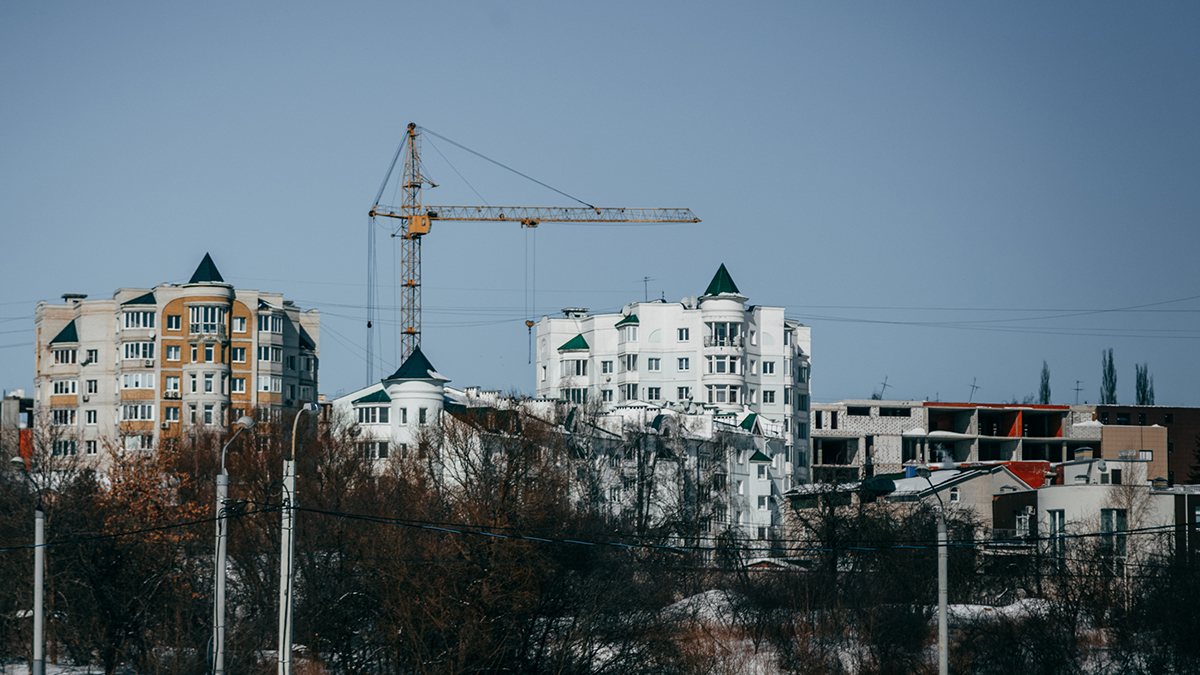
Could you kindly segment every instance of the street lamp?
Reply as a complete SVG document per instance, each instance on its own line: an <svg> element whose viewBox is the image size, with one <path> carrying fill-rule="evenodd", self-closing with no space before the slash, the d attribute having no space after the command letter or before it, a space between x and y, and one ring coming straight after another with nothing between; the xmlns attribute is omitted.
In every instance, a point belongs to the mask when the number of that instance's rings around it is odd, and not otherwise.
<svg viewBox="0 0 1200 675"><path fill-rule="evenodd" d="M295 509L297 505L296 493L295 448L298 424L304 413L317 411L320 407L315 403L304 403L298 410L294 419L289 453L285 456L283 466L283 477L280 578L278 663L278 675L291 675L292 661L292 628L293 598L292 585L295 533Z"/></svg>
<svg viewBox="0 0 1200 675"><path fill-rule="evenodd" d="M944 511L945 507L938 491L933 485L929 468L925 466L916 468L916 474L927 481L939 503L937 511L938 537L938 645L939 675L948 675L948 623L947 614L948 592L948 555L947 528ZM953 463L947 456L941 468L945 469L955 468Z"/></svg>
<svg viewBox="0 0 1200 675"><path fill-rule="evenodd" d="M226 450L242 432L255 426L255 420L249 416L243 416L236 421L237 432L222 446L220 471L216 483L216 507L217 511L216 526L215 584L214 607L214 636L213 640L214 660L214 675L224 675L225 604L226 578L227 511L229 477L225 467Z"/></svg>
<svg viewBox="0 0 1200 675"><path fill-rule="evenodd" d="M42 495L40 486L32 478L24 458L15 455L10 461L15 466L19 466L25 476L33 486L37 495L37 503L34 514L35 520L34 575L33 638L31 675L44 675L44 589L44 513L42 509Z"/></svg>

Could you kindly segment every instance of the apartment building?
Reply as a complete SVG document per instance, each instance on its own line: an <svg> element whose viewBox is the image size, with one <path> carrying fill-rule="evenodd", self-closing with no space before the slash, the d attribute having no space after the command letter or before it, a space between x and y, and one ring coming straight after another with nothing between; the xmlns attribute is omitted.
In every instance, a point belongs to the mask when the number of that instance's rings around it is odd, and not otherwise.
<svg viewBox="0 0 1200 675"><path fill-rule="evenodd" d="M659 406L705 407L720 413L753 413L783 428L799 480L808 480L808 459L811 346L810 328L787 318L783 307L747 305L748 297L742 294L722 263L704 293L675 302L655 301L630 303L618 313L590 314L583 308L563 309L563 317L543 317L537 326L536 395L581 405L591 403L607 410L636 402Z"/></svg>
<svg viewBox="0 0 1200 675"><path fill-rule="evenodd" d="M64 304L39 303L35 312L36 373L34 395L35 420L44 427L54 455L95 455L107 446L141 450L198 430L219 430L252 409L265 419L318 397L319 311L302 311L280 294L235 288L226 282L207 253L186 284L163 283L151 288L121 288L109 299L87 300L84 294L64 294Z"/></svg>
<svg viewBox="0 0 1200 675"><path fill-rule="evenodd" d="M544 440L559 450L571 448L560 467L570 476L574 499L619 518L638 519L633 514L640 508L653 527L672 522L676 535L694 544L730 530L747 539L777 541L783 536L784 510L783 492L791 488L794 472L783 426L750 411L723 412L712 406L679 407L631 401L602 409L542 398L514 398L472 387L453 389L418 347L396 372L381 381L331 401L333 431L352 433L361 456L382 471L387 462L427 443L449 442L473 446L475 452L487 452L484 437L507 438L520 434L526 423L554 429ZM442 450L435 463L448 481L472 479L460 466L463 447Z"/></svg>

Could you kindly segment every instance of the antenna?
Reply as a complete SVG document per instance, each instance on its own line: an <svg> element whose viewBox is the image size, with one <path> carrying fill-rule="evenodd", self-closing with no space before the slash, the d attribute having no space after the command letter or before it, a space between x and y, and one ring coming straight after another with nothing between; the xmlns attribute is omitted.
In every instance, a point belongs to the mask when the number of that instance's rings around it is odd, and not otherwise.
<svg viewBox="0 0 1200 675"><path fill-rule="evenodd" d="M1076 386L1074 390L1076 393L1076 399L1075 404L1078 405L1079 403L1079 393L1082 389L1080 385L1082 381L1076 379Z"/></svg>
<svg viewBox="0 0 1200 675"><path fill-rule="evenodd" d="M887 388L891 385L888 384L888 376L885 374L885 378L881 384L881 391L880 393L881 399L883 398Z"/></svg>
<svg viewBox="0 0 1200 675"><path fill-rule="evenodd" d="M971 388L971 393L968 401L969 403L973 401L973 396L976 390L983 388L976 385L977 378L973 377L973 380L970 386Z"/></svg>
<svg viewBox="0 0 1200 675"><path fill-rule="evenodd" d="M643 279L644 287L644 294L645 302L648 303L648 281L654 280L646 275Z"/></svg>

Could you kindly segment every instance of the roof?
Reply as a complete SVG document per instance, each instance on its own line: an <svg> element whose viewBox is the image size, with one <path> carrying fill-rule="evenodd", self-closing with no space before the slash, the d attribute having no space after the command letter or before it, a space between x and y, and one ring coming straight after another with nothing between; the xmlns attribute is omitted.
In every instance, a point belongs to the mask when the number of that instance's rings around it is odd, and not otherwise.
<svg viewBox="0 0 1200 675"><path fill-rule="evenodd" d="M156 305L156 300L153 292L149 292L121 304L124 306L127 305Z"/></svg>
<svg viewBox="0 0 1200 675"><path fill-rule="evenodd" d="M748 460L753 463L771 463L772 459L764 454L760 451L756 450L754 454Z"/></svg>
<svg viewBox="0 0 1200 675"><path fill-rule="evenodd" d="M189 284L202 283L224 283L223 278L217 269L209 254L206 251L206 254L188 282Z"/></svg>
<svg viewBox="0 0 1200 675"><path fill-rule="evenodd" d="M301 348L312 350L316 350L316 345L303 327L301 325L299 333L299 340Z"/></svg>
<svg viewBox="0 0 1200 675"><path fill-rule="evenodd" d="M724 264L722 263L705 291L704 296L710 296L724 294L740 294L738 289L727 270Z"/></svg>
<svg viewBox="0 0 1200 675"><path fill-rule="evenodd" d="M75 343L79 342L75 321L71 320L50 342L50 344L61 343Z"/></svg>
<svg viewBox="0 0 1200 675"><path fill-rule="evenodd" d="M579 334L558 348L559 351L589 350L589 345L581 334Z"/></svg>
<svg viewBox="0 0 1200 675"><path fill-rule="evenodd" d="M437 379L444 380L448 379L440 375L424 355L418 345L396 372L386 379L390 380L411 379Z"/></svg>
<svg viewBox="0 0 1200 675"><path fill-rule="evenodd" d="M614 327L619 327L623 325L630 324L640 324L639 320L636 314L631 314L616 323Z"/></svg>
<svg viewBox="0 0 1200 675"><path fill-rule="evenodd" d="M359 398L352 401L352 404L367 403L387 403L391 401L390 397L383 388L372 393Z"/></svg>
<svg viewBox="0 0 1200 675"><path fill-rule="evenodd" d="M741 423L740 427L747 430L753 431L755 422L757 418L757 413L751 413L745 417Z"/></svg>

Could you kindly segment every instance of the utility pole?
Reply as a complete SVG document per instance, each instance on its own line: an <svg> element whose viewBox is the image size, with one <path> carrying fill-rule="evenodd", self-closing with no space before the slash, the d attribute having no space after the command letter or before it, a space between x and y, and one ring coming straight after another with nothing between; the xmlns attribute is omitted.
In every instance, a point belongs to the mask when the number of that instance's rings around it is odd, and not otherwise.
<svg viewBox="0 0 1200 675"><path fill-rule="evenodd" d="M976 385L977 378L973 378L972 384L970 385L971 389L971 393L969 397L969 403L973 401L973 396L976 390L982 388Z"/></svg>
<svg viewBox="0 0 1200 675"><path fill-rule="evenodd" d="M1082 381L1076 379L1076 386L1074 390L1076 393L1076 397L1075 404L1078 405L1079 403L1079 394L1082 389L1080 385Z"/></svg>
<svg viewBox="0 0 1200 675"><path fill-rule="evenodd" d="M317 411L318 407L316 403L306 403L298 410L294 419L289 453L284 457L282 505L279 613L278 675L292 675L293 579L295 535L295 511L298 506L296 492L295 447L299 420L307 412Z"/></svg>
<svg viewBox="0 0 1200 675"><path fill-rule="evenodd" d="M19 466L37 494L37 502L34 513L35 525L33 592L33 635L31 675L45 675L44 646L44 571L45 567L44 552L45 545L44 534L44 515L41 488L32 478L24 458L15 455L11 460L11 464Z"/></svg>
<svg viewBox="0 0 1200 675"><path fill-rule="evenodd" d="M226 588L227 512L229 476L225 467L225 455L228 448L241 432L254 426L255 422L251 416L242 416L236 423L238 429L234 436L222 447L221 462L221 469L216 481L216 537L213 651L214 675L224 675L225 612Z"/></svg>

